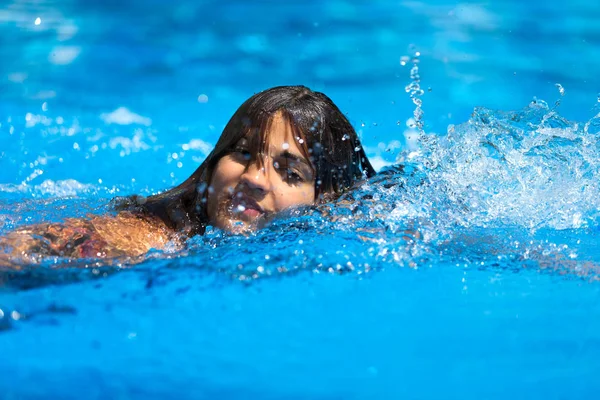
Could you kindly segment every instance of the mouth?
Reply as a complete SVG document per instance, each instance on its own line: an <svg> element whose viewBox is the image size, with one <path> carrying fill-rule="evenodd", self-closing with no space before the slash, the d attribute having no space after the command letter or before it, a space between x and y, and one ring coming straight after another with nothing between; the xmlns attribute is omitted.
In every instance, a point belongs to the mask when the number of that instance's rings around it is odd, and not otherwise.
<svg viewBox="0 0 600 400"><path fill-rule="evenodd" d="M238 192L233 195L231 205L231 209L232 213L239 215L243 219L250 221L254 220L259 217L266 213L263 209L254 199L242 192Z"/></svg>

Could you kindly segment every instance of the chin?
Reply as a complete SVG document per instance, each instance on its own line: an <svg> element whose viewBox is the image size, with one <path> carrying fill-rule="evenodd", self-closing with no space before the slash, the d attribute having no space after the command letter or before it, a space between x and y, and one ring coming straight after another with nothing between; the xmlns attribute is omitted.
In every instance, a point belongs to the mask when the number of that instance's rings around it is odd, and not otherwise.
<svg viewBox="0 0 600 400"><path fill-rule="evenodd" d="M238 213L232 210L233 205L230 197L225 201L221 202L217 215L217 217L213 225L218 228L231 233L238 233L240 234L252 232L262 228L266 225L267 217L266 219L268 213L261 213L257 215L250 216L243 213Z"/></svg>
<svg viewBox="0 0 600 400"><path fill-rule="evenodd" d="M229 231L237 233L251 232L259 230L264 228L267 224L270 219L271 214L267 213L263 213L255 217L250 217L243 215L235 216L228 221Z"/></svg>
<svg viewBox="0 0 600 400"><path fill-rule="evenodd" d="M230 233L237 234L242 234L254 232L260 228L256 222L248 222L237 219L228 220L228 221L222 225L222 229Z"/></svg>

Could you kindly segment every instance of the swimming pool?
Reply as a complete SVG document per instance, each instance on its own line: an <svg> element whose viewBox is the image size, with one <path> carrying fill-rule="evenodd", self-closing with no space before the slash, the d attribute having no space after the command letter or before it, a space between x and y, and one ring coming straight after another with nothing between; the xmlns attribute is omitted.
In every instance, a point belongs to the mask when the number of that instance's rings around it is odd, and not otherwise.
<svg viewBox="0 0 600 400"><path fill-rule="evenodd" d="M588 2L522 4L515 1L484 3L358 1L262 3L226 2L102 2L66 1L10 2L0 10L0 138L0 234L18 225L106 211L109 198L132 193L149 194L172 186L188 176L207 154L233 110L253 92L279 84L304 84L328 94L353 121L369 154L381 168L402 159L405 171L391 170L353 194L355 205L335 207L336 223L317 212L281 217L267 229L249 237L228 236L214 230L192 240L185 253L154 253L132 269L88 261L74 266L61 260L40 267L0 272L0 392L3 398L344 398L595 398L600 389L596 376L600 368L600 287L597 281L599 220L598 87L598 7ZM410 122L415 106L405 90L417 54L426 134L419 144ZM410 243L404 237L408 228L417 228L423 237Z"/></svg>

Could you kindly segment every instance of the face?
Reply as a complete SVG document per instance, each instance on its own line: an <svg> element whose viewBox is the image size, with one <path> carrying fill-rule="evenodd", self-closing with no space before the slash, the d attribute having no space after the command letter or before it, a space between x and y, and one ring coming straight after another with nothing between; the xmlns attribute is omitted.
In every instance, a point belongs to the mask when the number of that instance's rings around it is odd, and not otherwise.
<svg viewBox="0 0 600 400"><path fill-rule="evenodd" d="M238 232L255 229L270 216L290 207L313 204L315 195L315 171L310 161L304 157L289 123L278 113L273 118L270 129L266 136L269 142L267 154L250 154L247 140L243 138L236 144L234 150L220 159L214 170L207 198L207 211L210 224L224 230Z"/></svg>

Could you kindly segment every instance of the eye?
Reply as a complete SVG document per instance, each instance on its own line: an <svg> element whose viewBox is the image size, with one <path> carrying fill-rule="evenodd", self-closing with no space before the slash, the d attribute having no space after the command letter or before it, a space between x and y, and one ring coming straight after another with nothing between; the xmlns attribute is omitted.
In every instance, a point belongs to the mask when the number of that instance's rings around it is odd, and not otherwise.
<svg viewBox="0 0 600 400"><path fill-rule="evenodd" d="M305 179L303 175L299 172L288 168L285 175L286 182L290 184L294 184L301 183L305 182Z"/></svg>
<svg viewBox="0 0 600 400"><path fill-rule="evenodd" d="M245 161L249 161L251 158L251 154L247 147L240 145L237 146L232 149L232 155L237 158Z"/></svg>

